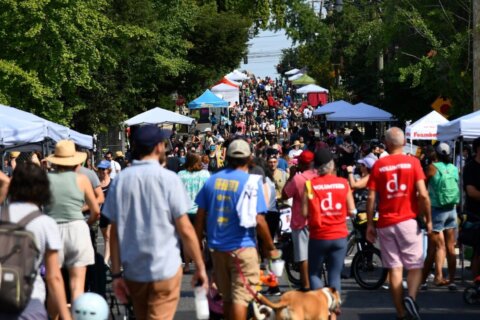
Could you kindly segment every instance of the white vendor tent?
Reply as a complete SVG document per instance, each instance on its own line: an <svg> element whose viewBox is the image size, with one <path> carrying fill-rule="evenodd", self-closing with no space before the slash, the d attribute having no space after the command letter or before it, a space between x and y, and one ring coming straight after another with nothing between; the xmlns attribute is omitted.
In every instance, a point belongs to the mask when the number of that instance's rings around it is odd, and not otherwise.
<svg viewBox="0 0 480 320"><path fill-rule="evenodd" d="M349 121L356 122L385 122L394 120L392 114L385 111L379 108L363 103L359 103L349 108L343 108L343 109L333 113L326 116L327 121L345 122Z"/></svg>
<svg viewBox="0 0 480 320"><path fill-rule="evenodd" d="M240 93L239 87L233 86L225 83L221 83L214 86L210 89L211 91L212 92L220 98L226 101L231 105L232 105L239 101L239 91Z"/></svg>
<svg viewBox="0 0 480 320"><path fill-rule="evenodd" d="M0 105L0 118L9 116L8 117L37 124L41 124L43 127L43 136L42 140L48 138L57 141L64 139L71 139L78 145L85 148L92 149L93 147L93 140L92 136L86 135L59 124L50 121L40 117L28 112L8 106ZM22 134L19 131L18 134Z"/></svg>
<svg viewBox="0 0 480 320"><path fill-rule="evenodd" d="M446 118L436 111L434 110L410 125L406 127L405 134L407 139L412 140L437 140L437 126L449 122Z"/></svg>
<svg viewBox="0 0 480 320"><path fill-rule="evenodd" d="M294 75L293 75L288 78L289 81L292 81L298 79L303 76L303 73L298 73Z"/></svg>
<svg viewBox="0 0 480 320"><path fill-rule="evenodd" d="M480 111L477 111L461 117L444 124L438 126L438 132L437 139L442 141L454 140L462 136L464 140L472 140L480 136Z"/></svg>
<svg viewBox="0 0 480 320"><path fill-rule="evenodd" d="M329 91L326 89L320 86L314 84L311 84L304 86L296 90L296 92L301 94L314 93L324 92L328 93Z"/></svg>
<svg viewBox="0 0 480 320"><path fill-rule="evenodd" d="M339 100L337 101L331 102L315 109L313 113L314 116L320 115L331 114L338 112L341 112L351 110L353 107L353 105L343 100Z"/></svg>
<svg viewBox="0 0 480 320"><path fill-rule="evenodd" d="M47 138L46 131L44 125L40 123L35 123L11 117L3 114L0 118L0 146L7 147L18 145L30 144L40 142Z"/></svg>
<svg viewBox="0 0 480 320"><path fill-rule="evenodd" d="M149 110L135 116L129 119L124 122L127 126L139 125L144 124L161 124L165 123L174 124L178 124L191 125L194 119L177 113L157 107Z"/></svg>
<svg viewBox="0 0 480 320"><path fill-rule="evenodd" d="M289 76L297 74L302 70L295 68L290 70L286 72L285 71L285 75Z"/></svg>
<svg viewBox="0 0 480 320"><path fill-rule="evenodd" d="M237 81L239 81L248 80L249 78L246 74L241 72L238 70L233 70L235 71L231 72L224 77L228 79L230 80Z"/></svg>

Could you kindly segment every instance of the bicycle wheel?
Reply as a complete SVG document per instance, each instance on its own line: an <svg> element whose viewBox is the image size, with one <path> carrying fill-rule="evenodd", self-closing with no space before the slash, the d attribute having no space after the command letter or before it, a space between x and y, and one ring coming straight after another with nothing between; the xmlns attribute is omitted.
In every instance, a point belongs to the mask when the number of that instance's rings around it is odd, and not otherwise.
<svg viewBox="0 0 480 320"><path fill-rule="evenodd" d="M466 304L472 305L478 303L480 300L480 296L477 292L477 290L475 287L471 286L465 289L463 293L463 298Z"/></svg>
<svg viewBox="0 0 480 320"><path fill-rule="evenodd" d="M301 286L300 276L299 267L298 263L297 263L292 260L288 261L286 261L285 265L285 269L288 279L293 285L297 286Z"/></svg>
<svg viewBox="0 0 480 320"><path fill-rule="evenodd" d="M374 247L370 247L356 253L353 259L351 267L354 278L358 285L363 288L368 290L372 290L377 289L382 286L386 279L388 271L384 269L382 263L380 254L380 250Z"/></svg>

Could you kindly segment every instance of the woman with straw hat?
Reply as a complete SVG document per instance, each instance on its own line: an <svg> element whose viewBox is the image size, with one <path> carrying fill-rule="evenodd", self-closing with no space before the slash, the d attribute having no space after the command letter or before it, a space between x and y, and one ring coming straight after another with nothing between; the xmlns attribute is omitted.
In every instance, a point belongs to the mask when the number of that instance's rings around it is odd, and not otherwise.
<svg viewBox="0 0 480 320"><path fill-rule="evenodd" d="M91 224L99 219L100 211L93 189L87 177L76 172L80 164L86 160L87 154L82 152L76 152L74 142L67 140L61 140L56 145L54 154L47 157L47 161L54 165L55 172L48 174L52 196L52 202L47 208L46 213L54 219L58 224L63 245L63 249L59 254L60 264L68 269L70 279L71 301L73 301L84 292L86 270L86 266L94 263L94 252L87 223ZM91 214L86 224L82 212L85 201L89 208Z"/></svg>

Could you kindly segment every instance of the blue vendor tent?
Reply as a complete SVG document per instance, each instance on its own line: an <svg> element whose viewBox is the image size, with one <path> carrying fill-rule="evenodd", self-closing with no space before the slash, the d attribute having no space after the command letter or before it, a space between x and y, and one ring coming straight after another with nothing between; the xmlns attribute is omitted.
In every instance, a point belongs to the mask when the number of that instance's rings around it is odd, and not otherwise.
<svg viewBox="0 0 480 320"><path fill-rule="evenodd" d="M209 90L207 89L203 94L194 100L189 103L188 104L189 109L211 108L224 108L229 106L229 102L226 101L220 98L213 93Z"/></svg>

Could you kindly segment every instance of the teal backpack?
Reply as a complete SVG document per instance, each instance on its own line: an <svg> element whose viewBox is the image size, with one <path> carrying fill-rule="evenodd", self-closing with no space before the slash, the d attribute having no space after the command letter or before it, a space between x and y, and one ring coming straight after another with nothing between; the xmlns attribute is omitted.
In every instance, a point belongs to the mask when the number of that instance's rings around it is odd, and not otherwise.
<svg viewBox="0 0 480 320"><path fill-rule="evenodd" d="M437 191L436 189L438 204L443 207L448 206L457 205L460 201L459 179L458 170L453 164L445 164L442 162L437 162L432 164L437 168L437 172L440 176L437 183Z"/></svg>

